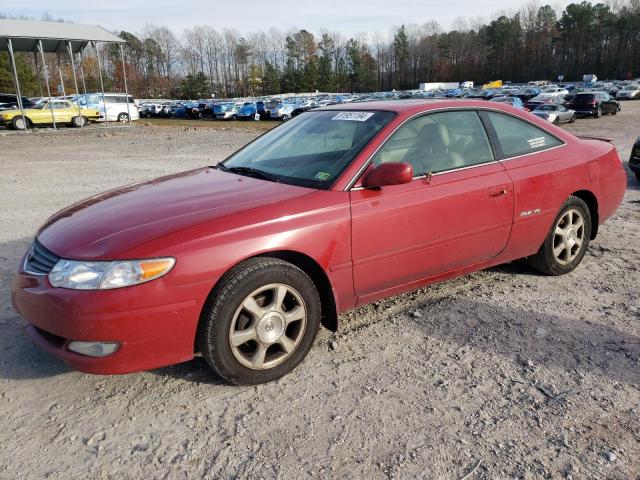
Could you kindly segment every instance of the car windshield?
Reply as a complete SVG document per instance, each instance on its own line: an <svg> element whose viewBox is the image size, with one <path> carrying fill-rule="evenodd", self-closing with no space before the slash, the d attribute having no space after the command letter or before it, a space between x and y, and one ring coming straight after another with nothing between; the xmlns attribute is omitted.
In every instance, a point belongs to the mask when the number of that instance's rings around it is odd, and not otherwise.
<svg viewBox="0 0 640 480"><path fill-rule="evenodd" d="M342 172L369 141L396 115L392 112L382 111L343 111L332 110L310 112L300 115L263 135L230 157L221 164L220 169L309 188L326 189L330 188Z"/></svg>
<svg viewBox="0 0 640 480"><path fill-rule="evenodd" d="M640 87L636 86L628 86L624 87L624 90L632 90L630 91L636 90Z"/></svg>
<svg viewBox="0 0 640 480"><path fill-rule="evenodd" d="M552 111L556 110L556 106L550 105L541 105L535 108L536 111Z"/></svg>

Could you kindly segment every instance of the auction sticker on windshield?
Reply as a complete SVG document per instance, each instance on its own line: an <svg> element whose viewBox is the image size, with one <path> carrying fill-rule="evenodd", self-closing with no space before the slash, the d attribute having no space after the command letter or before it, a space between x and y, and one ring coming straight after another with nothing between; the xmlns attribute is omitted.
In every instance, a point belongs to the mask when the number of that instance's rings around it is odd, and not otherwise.
<svg viewBox="0 0 640 480"><path fill-rule="evenodd" d="M375 114L372 112L342 112L335 115L331 120L343 120L364 122Z"/></svg>

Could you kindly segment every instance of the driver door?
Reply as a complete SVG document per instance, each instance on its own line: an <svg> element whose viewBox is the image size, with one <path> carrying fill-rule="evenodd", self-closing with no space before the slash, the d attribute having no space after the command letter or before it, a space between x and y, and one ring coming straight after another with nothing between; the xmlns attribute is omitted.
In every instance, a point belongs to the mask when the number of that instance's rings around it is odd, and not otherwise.
<svg viewBox="0 0 640 480"><path fill-rule="evenodd" d="M407 184L387 186L377 189L353 188L350 193L352 213L352 247L354 283L359 305L418 286L427 278L493 258L506 247L512 225L514 202L512 183L503 166L495 160L488 138L476 111L457 111L430 114L408 121L390 137L372 159L374 165L386 162L408 162L414 167L414 180Z"/></svg>

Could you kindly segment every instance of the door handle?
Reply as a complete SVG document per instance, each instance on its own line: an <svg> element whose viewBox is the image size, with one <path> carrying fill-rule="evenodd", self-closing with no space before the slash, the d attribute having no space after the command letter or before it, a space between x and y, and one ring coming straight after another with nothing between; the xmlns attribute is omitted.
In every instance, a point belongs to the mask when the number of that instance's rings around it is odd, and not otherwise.
<svg viewBox="0 0 640 480"><path fill-rule="evenodd" d="M509 191L507 185L499 185L501 186L491 187L489 190L489 197L493 198L502 196L507 195Z"/></svg>

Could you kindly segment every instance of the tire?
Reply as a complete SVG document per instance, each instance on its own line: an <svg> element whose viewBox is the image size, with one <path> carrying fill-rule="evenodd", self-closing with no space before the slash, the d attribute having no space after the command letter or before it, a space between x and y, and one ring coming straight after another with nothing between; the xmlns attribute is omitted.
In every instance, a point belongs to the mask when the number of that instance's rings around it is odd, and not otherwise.
<svg viewBox="0 0 640 480"><path fill-rule="evenodd" d="M232 115L231 119L232 121L236 121L238 120L238 116L234 114L235 115Z"/></svg>
<svg viewBox="0 0 640 480"><path fill-rule="evenodd" d="M616 114L617 116L618 111L617 106L611 113L611 115L615 116Z"/></svg>
<svg viewBox="0 0 640 480"><path fill-rule="evenodd" d="M576 116L574 115L573 114L569 122L570 123L574 123L576 120Z"/></svg>
<svg viewBox="0 0 640 480"><path fill-rule="evenodd" d="M28 127L29 123L29 121L25 119L22 118L22 116L18 116L13 118L11 125L12 129L17 130L24 130ZM26 127L25 125L26 122Z"/></svg>
<svg viewBox="0 0 640 480"><path fill-rule="evenodd" d="M85 117L80 116L76 116L72 118L72 126L76 128L80 128L84 126L86 124Z"/></svg>
<svg viewBox="0 0 640 480"><path fill-rule="evenodd" d="M597 107L599 108L597 109L595 114L595 118L601 118L602 116L602 109L601 107Z"/></svg>
<svg viewBox="0 0 640 480"><path fill-rule="evenodd" d="M282 121L285 122L289 120L290 118L290 116L285 114L283 114L281 118Z"/></svg>
<svg viewBox="0 0 640 480"><path fill-rule="evenodd" d="M634 171L636 179L639 181L640 181L640 171L636 171L635 173Z"/></svg>
<svg viewBox="0 0 640 480"><path fill-rule="evenodd" d="M234 385L252 385L273 381L292 371L305 357L313 344L319 328L321 315L321 306L319 294L313 282L302 270L287 262L275 258L257 257L241 263L225 274L207 302L197 334L197 345L207 363L223 378ZM301 317L286 325L286 315L296 311ZM231 345L232 332L236 332L236 344ZM287 292L281 294L283 287ZM241 331L246 334L238 336ZM285 300L277 300L279 296Z"/></svg>
<svg viewBox="0 0 640 480"><path fill-rule="evenodd" d="M128 122L129 118L129 115L126 113L120 113L117 118L117 121L121 123L125 123Z"/></svg>
<svg viewBox="0 0 640 480"><path fill-rule="evenodd" d="M588 246L592 229L591 218L588 206L582 199L571 195L562 206L552 225L551 229L537 253L527 258L530 264L535 269L544 274L557 276L569 273L577 267L583 258ZM571 221L571 229L569 224Z"/></svg>
<svg viewBox="0 0 640 480"><path fill-rule="evenodd" d="M558 126L560 123L559 119L557 116L555 120L554 118L553 124L556 126Z"/></svg>

